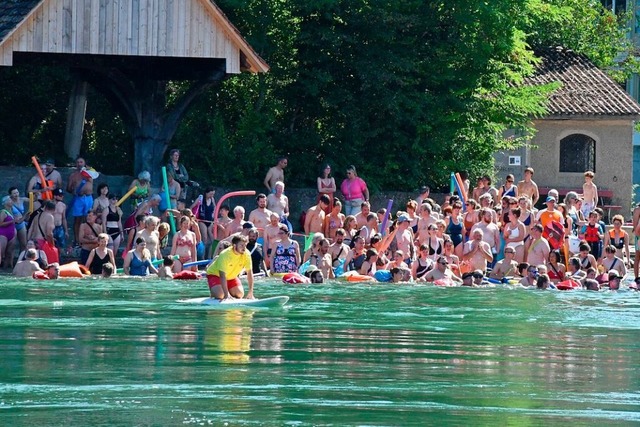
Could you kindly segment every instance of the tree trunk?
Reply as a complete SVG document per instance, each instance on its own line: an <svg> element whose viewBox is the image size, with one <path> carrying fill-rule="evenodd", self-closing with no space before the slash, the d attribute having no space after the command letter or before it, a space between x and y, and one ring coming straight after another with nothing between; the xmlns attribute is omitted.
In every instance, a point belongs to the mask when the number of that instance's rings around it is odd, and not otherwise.
<svg viewBox="0 0 640 427"><path fill-rule="evenodd" d="M144 76L128 74L116 68L106 68L98 66L81 70L83 78L103 93L120 114L134 140L134 175L146 170L150 172L152 185L159 186L162 182L161 169L165 152L169 143L176 131L182 117L196 97L207 89L220 82L227 76L223 66L210 70L204 77L194 81L184 94L173 103L172 108L167 108L167 81L152 79Z"/></svg>

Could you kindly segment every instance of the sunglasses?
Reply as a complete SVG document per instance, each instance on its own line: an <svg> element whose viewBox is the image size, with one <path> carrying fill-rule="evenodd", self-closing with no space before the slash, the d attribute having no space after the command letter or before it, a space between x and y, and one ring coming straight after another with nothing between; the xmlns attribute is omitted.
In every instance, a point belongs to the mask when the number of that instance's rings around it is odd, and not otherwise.
<svg viewBox="0 0 640 427"><path fill-rule="evenodd" d="M448 262L439 262L439 264L447 266L448 264Z"/></svg>
<svg viewBox="0 0 640 427"><path fill-rule="evenodd" d="M473 276L471 277L478 279L483 277L483 274L475 273L471 275Z"/></svg>

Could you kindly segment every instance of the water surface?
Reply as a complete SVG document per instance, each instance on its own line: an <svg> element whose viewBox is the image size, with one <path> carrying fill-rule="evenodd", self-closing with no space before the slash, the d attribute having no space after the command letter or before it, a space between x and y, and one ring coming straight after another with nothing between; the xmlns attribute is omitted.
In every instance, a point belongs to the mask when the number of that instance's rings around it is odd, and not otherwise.
<svg viewBox="0 0 640 427"><path fill-rule="evenodd" d="M544 292L507 289L471 289L410 285L284 285L276 281L257 283L256 297L287 294L292 298L285 308L252 310L218 310L176 303L176 299L203 296L208 292L203 282L173 282L153 280L65 280L45 282L0 278L0 424L5 425L245 425L494 425L638 425L640 418L640 375L637 370L640 347L640 293Z"/></svg>

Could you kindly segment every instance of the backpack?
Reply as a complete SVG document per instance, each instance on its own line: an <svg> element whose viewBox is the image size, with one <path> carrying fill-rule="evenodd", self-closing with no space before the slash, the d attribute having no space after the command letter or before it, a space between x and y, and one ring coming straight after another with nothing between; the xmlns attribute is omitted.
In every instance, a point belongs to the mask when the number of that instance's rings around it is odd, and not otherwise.
<svg viewBox="0 0 640 427"><path fill-rule="evenodd" d="M40 206L39 208L35 210L30 214L26 220L26 228L27 232L28 232L35 219L38 215L44 211L44 206Z"/></svg>

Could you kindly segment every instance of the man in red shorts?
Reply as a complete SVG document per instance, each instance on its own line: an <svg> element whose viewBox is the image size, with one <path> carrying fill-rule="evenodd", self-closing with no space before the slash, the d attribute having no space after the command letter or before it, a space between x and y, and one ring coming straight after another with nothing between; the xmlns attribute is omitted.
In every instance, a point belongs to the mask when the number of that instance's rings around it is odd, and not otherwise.
<svg viewBox="0 0 640 427"><path fill-rule="evenodd" d="M231 297L240 299L244 297L244 290L241 282L238 276L245 270L247 275L247 280L249 288L247 299L254 299L253 292L253 279L251 255L246 248L248 240L246 236L237 235L232 238L232 246L222 251L212 264L210 264L206 270L208 285L210 289L211 297L222 300L228 299Z"/></svg>

